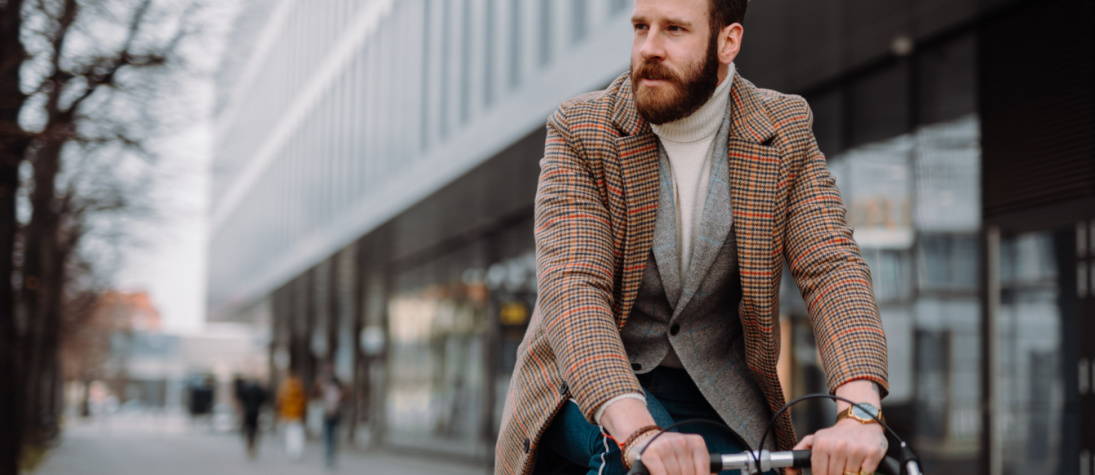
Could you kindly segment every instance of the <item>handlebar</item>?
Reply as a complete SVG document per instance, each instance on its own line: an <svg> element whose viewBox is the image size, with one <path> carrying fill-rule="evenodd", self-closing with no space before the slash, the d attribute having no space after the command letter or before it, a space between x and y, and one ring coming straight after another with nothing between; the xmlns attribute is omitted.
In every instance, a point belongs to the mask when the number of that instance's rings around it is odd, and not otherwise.
<svg viewBox="0 0 1095 475"><path fill-rule="evenodd" d="M732 454L711 454L711 473L718 473L725 470L740 470L742 474L762 473L773 469L784 468L810 468L811 450L775 451L762 450L758 452L744 452ZM882 475L920 475L919 467L915 466L915 462L911 462L907 472L903 472L897 459L887 456L880 463L875 473ZM627 475L648 475L649 473L640 461L637 461ZM756 465L757 459L760 463L759 471Z"/></svg>

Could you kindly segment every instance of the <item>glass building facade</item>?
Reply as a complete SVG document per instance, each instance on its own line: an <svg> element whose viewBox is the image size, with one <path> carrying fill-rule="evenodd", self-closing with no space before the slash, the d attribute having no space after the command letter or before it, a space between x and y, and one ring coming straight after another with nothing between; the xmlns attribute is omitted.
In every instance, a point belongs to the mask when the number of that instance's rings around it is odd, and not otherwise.
<svg viewBox="0 0 1095 475"><path fill-rule="evenodd" d="M281 0L246 4L220 74L209 246L209 313L212 319L253 321L268 326L271 374L300 373L308 380L329 363L352 390L346 436L359 444L421 449L489 464L510 373L536 297L532 204L544 141L543 120L565 98L602 87L628 66L631 0ZM1070 124L1095 124L1093 94L1069 74L1095 78L1095 67L1059 53L1080 44L1095 51L1090 2L997 0L837 1L767 0L751 4L738 71L760 86L805 96L814 110L814 131L842 193L856 238L868 262L889 345L891 394L883 403L889 422L916 447L931 473L1094 473L1095 353L1076 335L1093 334L1091 302L1095 291L1095 194L1076 184L1095 160L1095 126L1053 141L1074 148L1037 152L1044 131L1015 133L1016 111L1046 106L1081 118L1042 122L1058 131ZM781 301L784 341L780 372L790 396L825 390L808 316L787 272ZM1062 106L1052 93L1033 94L1025 60L1044 72L1061 62L1061 90L1081 90ZM1047 26L1020 56L1003 51L1005 33L1031 17ZM797 408L794 419L801 435L830 424L833 405L818 403ZM1016 165L1034 161L1045 165L1065 156L1082 156L1072 182ZM1024 170L1032 184L1015 180L1016 170ZM1052 191L1079 190L1065 200Z"/></svg>
<svg viewBox="0 0 1095 475"><path fill-rule="evenodd" d="M930 42L817 89L805 91L815 114L815 133L847 206L849 223L871 269L875 293L888 339L891 393L884 402L888 418L900 433L909 434L928 465L946 471L973 470L980 455L980 425L981 305L979 289L981 210L981 153L977 104L975 37L973 31ZM800 344L812 349L810 324L793 284L783 296ZM825 391L812 351L799 350L798 368L810 368L798 388L815 392ZM799 420L799 430L805 434L831 424L832 404L814 404L813 411L827 416Z"/></svg>

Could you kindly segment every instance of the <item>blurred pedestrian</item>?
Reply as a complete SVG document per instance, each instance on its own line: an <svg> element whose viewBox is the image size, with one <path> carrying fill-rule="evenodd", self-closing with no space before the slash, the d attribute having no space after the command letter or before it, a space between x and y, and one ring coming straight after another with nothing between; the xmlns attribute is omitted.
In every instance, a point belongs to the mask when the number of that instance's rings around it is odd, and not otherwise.
<svg viewBox="0 0 1095 475"><path fill-rule="evenodd" d="M303 424L306 408L306 396L303 384L297 375L291 373L282 383L278 392L278 404L279 414L285 426L286 449L291 459L295 461L300 460L303 454L304 444L304 428Z"/></svg>
<svg viewBox="0 0 1095 475"><path fill-rule="evenodd" d="M241 431L245 441L248 458L254 459L257 454L257 446L259 419L262 409L268 398L267 390L257 381L249 380L240 380L237 384L237 396L241 414Z"/></svg>
<svg viewBox="0 0 1095 475"><path fill-rule="evenodd" d="M333 469L335 465L338 437L338 429L341 413L341 408L344 397L344 390L343 385L335 375L332 367L328 365L317 384L316 392L322 403L324 411L323 427L326 462L328 469Z"/></svg>
<svg viewBox="0 0 1095 475"><path fill-rule="evenodd" d="M191 418L191 422L197 427L212 428L212 416L215 399L216 381L212 375L207 374L197 376L191 383L189 390L189 395L188 408Z"/></svg>

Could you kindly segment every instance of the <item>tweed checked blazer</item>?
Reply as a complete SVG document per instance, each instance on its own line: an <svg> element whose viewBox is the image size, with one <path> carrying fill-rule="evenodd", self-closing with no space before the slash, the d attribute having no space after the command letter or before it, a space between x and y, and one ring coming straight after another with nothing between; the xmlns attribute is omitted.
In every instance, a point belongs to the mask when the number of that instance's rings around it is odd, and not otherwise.
<svg viewBox="0 0 1095 475"><path fill-rule="evenodd" d="M538 441L557 411L572 397L590 421L600 406L617 395L641 391L619 334L627 323L652 248L659 198L658 140L636 110L629 77L625 72L606 89L567 100L550 118L535 203L535 240L539 297L518 355L504 409L496 449L495 474L527 474L533 470ZM812 134L812 113L803 98L760 89L736 73L731 88L731 124L727 150L733 223L742 293L739 307L746 364L773 412L785 403L775 366L779 355L778 289L785 261L801 291L808 310L830 391L850 380L865 379L879 383L884 397L888 389L886 342L871 287L869 271L852 236L838 190ZM796 442L789 412L775 426L777 447L788 450Z"/></svg>

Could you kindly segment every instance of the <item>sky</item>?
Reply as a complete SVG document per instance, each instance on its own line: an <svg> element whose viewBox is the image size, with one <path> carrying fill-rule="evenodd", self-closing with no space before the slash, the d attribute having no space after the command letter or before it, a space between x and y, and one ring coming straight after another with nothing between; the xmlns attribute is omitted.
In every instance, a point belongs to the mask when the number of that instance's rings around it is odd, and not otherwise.
<svg viewBox="0 0 1095 475"><path fill-rule="evenodd" d="M208 205L209 167L213 152L212 113L215 96L213 75L220 61L220 53L238 7L214 6L206 9L203 16L207 26L203 39L184 51L183 55L192 65L192 71L206 72L196 79L190 76L171 91L174 97L182 97L197 112L195 122L191 126L170 131L153 144L162 159L158 162L157 179L152 192L151 204L158 216L153 219L127 223L125 230L134 244L126 244L119 252L120 260L115 279L116 288L125 291L147 291L160 313L166 331L188 333L201 331L205 321L207 214Z"/></svg>
<svg viewBox="0 0 1095 475"><path fill-rule="evenodd" d="M163 145L166 149L175 149L168 156L173 163L166 165L180 169L154 189L153 203L160 216L154 220L131 223L128 230L139 243L130 245L120 253L123 261L116 277L118 288L125 291L147 291L160 312L165 329L176 332L196 332L202 328L205 316L206 223L207 187L208 179L204 171L208 164L211 150L209 124L200 124L164 140Z"/></svg>

